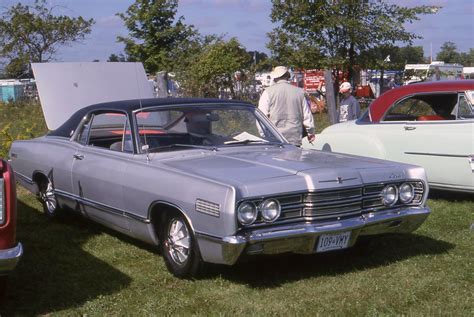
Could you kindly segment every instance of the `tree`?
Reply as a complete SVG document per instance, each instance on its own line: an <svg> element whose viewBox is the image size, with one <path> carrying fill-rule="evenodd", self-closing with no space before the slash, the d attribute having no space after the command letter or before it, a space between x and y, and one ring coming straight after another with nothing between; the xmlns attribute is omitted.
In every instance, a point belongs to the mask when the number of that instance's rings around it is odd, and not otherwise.
<svg viewBox="0 0 474 317"><path fill-rule="evenodd" d="M175 69L177 57L181 54L188 48L193 45L198 34L194 27L185 25L183 16L176 18L178 0L137 0L127 9L126 13L119 13L118 15L124 22L129 31L129 37L118 37L118 41L125 43L125 52L130 61L141 61L148 72L153 73L160 71L171 71Z"/></svg>
<svg viewBox="0 0 474 317"><path fill-rule="evenodd" d="M244 69L251 61L250 56L236 39L233 38L228 41L219 39L212 43L206 45L201 53L195 56L194 62L190 66L186 74L187 79L183 83L188 94L196 96L211 97L218 97L220 89L230 91L231 96L235 98L234 83L234 76L237 71L244 75Z"/></svg>
<svg viewBox="0 0 474 317"><path fill-rule="evenodd" d="M467 54L466 52L461 52L460 55L460 63L465 67L474 67L474 50L472 47Z"/></svg>
<svg viewBox="0 0 474 317"><path fill-rule="evenodd" d="M398 59L399 63L404 65L407 64L414 64L423 63L425 62L424 51L422 46L408 46L404 47L401 47L399 50Z"/></svg>
<svg viewBox="0 0 474 317"><path fill-rule="evenodd" d="M19 3L5 10L0 18L0 58L5 61L5 72L12 77L18 77L28 73L29 69L29 64L33 62L46 62L54 59L59 47L67 45L84 39L86 35L91 32L91 27L94 23L93 19L87 20L80 16L75 18L62 15L53 15L54 7L48 7L46 0L36 0L34 5L30 6Z"/></svg>
<svg viewBox="0 0 474 317"><path fill-rule="evenodd" d="M352 1L338 0L313 0L309 1L291 0L272 0L273 6L271 16L273 22L279 25L269 34L270 40L268 47L280 62L290 65L300 66L304 64L308 64L319 67L331 67L339 65L349 70L351 76L353 66L360 63L360 53L378 47L392 45L396 42L405 42L411 44L413 40L421 37L405 30L404 24L418 20L420 14L431 14L436 12L440 7L430 6L420 6L409 8L387 3L381 0L356 0Z"/></svg>
<svg viewBox="0 0 474 317"><path fill-rule="evenodd" d="M441 46L440 51L437 55L436 58L438 61L442 61L446 63L459 63L460 61L460 55L458 51L457 52L457 47L455 43L451 42L447 41L449 42L446 42Z"/></svg>
<svg viewBox="0 0 474 317"><path fill-rule="evenodd" d="M115 54L111 54L108 59L107 62L125 62L127 61L126 57L122 54L117 55Z"/></svg>

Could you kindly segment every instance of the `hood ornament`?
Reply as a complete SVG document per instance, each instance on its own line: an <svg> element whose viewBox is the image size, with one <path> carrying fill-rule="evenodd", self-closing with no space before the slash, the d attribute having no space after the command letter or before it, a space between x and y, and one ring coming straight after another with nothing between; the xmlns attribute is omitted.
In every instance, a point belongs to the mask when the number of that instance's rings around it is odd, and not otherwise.
<svg viewBox="0 0 474 317"><path fill-rule="evenodd" d="M319 181L319 183L330 183L334 182L340 184L342 184L344 181L355 180L357 179L357 177L347 178L343 178L338 176L336 179L324 180Z"/></svg>

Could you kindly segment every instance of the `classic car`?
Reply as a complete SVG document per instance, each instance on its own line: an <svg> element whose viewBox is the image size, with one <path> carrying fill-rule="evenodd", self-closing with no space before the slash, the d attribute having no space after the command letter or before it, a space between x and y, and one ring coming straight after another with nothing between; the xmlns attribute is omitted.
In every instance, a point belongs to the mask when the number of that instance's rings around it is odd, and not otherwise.
<svg viewBox="0 0 474 317"><path fill-rule="evenodd" d="M317 135L314 144L304 144L305 148L372 157L419 165L425 168L430 188L474 193L474 80L458 80L456 81L434 82L413 84L389 90L373 102L360 119L330 126Z"/></svg>
<svg viewBox="0 0 474 317"><path fill-rule="evenodd" d="M408 233L420 226L431 211L425 204L428 192L424 168L381 160L307 150L290 145L262 113L251 103L216 99L192 99L166 98L120 101L92 105L79 110L58 128L39 138L14 142L10 150L10 158L20 184L39 196L48 217L55 217L61 210L71 209L91 219L135 238L160 247L168 269L177 277L189 277L199 272L205 262L233 265L243 253L252 255L291 252L308 254L348 248L354 245L359 236L387 233Z"/></svg>
<svg viewBox="0 0 474 317"><path fill-rule="evenodd" d="M5 161L0 158L0 299L2 296L3 290L5 286L6 277L16 266L23 253L23 248L21 243L17 243L16 238L16 191L15 178L11 166Z"/></svg>

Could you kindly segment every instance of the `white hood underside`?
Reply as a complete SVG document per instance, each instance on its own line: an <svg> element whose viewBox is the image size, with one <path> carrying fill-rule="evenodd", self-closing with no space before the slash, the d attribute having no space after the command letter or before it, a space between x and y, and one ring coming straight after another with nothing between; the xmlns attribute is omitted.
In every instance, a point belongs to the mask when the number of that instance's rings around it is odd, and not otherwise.
<svg viewBox="0 0 474 317"><path fill-rule="evenodd" d="M36 82L41 104L48 129L53 130L57 128L67 120L74 113L78 110L90 105L98 103L122 100L153 98L153 91L147 79L142 63L129 63L85 62L83 63L33 63L32 67Z"/></svg>

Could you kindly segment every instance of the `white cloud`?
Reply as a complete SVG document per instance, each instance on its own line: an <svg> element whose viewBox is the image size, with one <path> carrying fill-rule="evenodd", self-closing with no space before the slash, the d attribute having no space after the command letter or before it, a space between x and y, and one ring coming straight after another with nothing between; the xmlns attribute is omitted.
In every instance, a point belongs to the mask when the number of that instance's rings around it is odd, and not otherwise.
<svg viewBox="0 0 474 317"><path fill-rule="evenodd" d="M96 18L96 27L111 28L115 28L122 27L124 26L123 22L120 17L119 17L115 15L110 15L112 16L108 16L100 17Z"/></svg>

